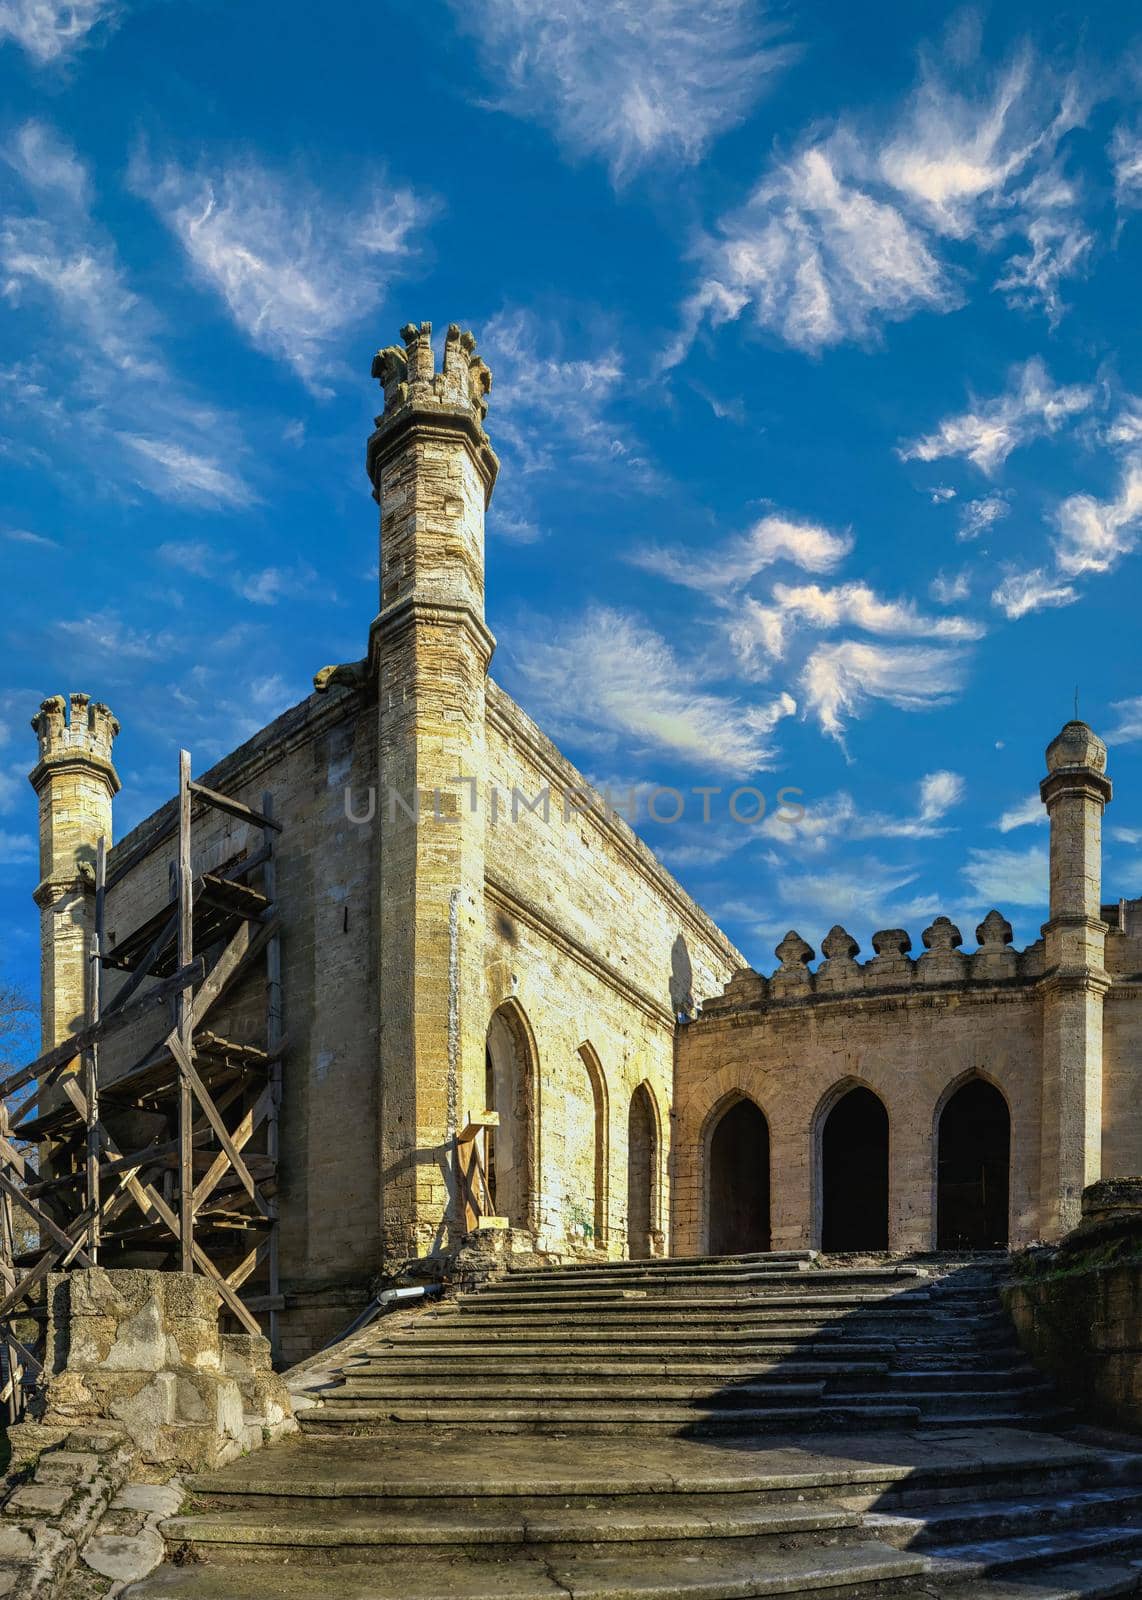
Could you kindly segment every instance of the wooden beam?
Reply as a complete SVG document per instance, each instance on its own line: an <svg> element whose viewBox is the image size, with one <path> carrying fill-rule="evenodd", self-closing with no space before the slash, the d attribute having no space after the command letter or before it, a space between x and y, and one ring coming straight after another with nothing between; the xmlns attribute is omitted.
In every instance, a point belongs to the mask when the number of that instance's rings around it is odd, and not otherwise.
<svg viewBox="0 0 1142 1600"><path fill-rule="evenodd" d="M191 1089L219 1141L232 1167L252 1200L264 1216L269 1215L265 1202L259 1193L257 1187L197 1071L192 1060L186 1053L182 1041L173 1033L168 1042ZM194 1202L193 1172L190 1181L191 1195L190 1211L193 1216Z"/></svg>
<svg viewBox="0 0 1142 1600"><path fill-rule="evenodd" d="M266 1116L270 1107L270 1089L266 1087L251 1110L247 1113L232 1136L233 1143L239 1150L243 1149ZM194 1199L196 1209L207 1199L230 1164L224 1150L214 1160L196 1186Z"/></svg>
<svg viewBox="0 0 1142 1600"><path fill-rule="evenodd" d="M276 918L261 924L242 923L204 979L194 996L190 1011L191 1032L198 1029L226 988L247 960L262 950L267 942L278 930Z"/></svg>
<svg viewBox="0 0 1142 1600"><path fill-rule="evenodd" d="M105 1015L95 1026L85 1027L0 1083L0 1096L7 1097L30 1082L67 1065L90 1043L104 1039L109 1032L136 1020L143 1014L165 1002L171 995L180 993L203 979L204 965L200 958L156 983L155 987L121 1010Z"/></svg>
<svg viewBox="0 0 1142 1600"><path fill-rule="evenodd" d="M4 1173L0 1171L0 1189L15 1203L21 1206L53 1241L65 1249L70 1249L74 1242L73 1238L65 1232L33 1201L26 1196ZM85 1267L93 1264L87 1252L79 1248L75 1253ZM84 1214L89 1214L91 1210L90 1203Z"/></svg>
<svg viewBox="0 0 1142 1600"><path fill-rule="evenodd" d="M124 1006L138 987L145 981L160 953L170 942L176 933L178 913L176 908L171 914L143 956L132 970L128 979L109 1002L106 1008L106 1014L112 1014ZM105 964L116 964L113 956L105 956Z"/></svg>
<svg viewBox="0 0 1142 1600"><path fill-rule="evenodd" d="M193 1237L193 1124L192 1091L190 1079L193 1031L191 996L184 990L179 993L177 1007L177 1030L167 1041L172 1047L177 1034L179 1052L176 1058L179 1068L178 1097L179 1178L180 1209L178 1233L182 1272L192 1274L194 1262ZM180 750L179 763L177 887L177 963L183 968L193 957L193 885L191 855L191 769L189 751Z"/></svg>
<svg viewBox="0 0 1142 1600"><path fill-rule="evenodd" d="M191 793L212 807L260 828L271 828L280 832L280 825L241 802L197 782L190 782L189 787Z"/></svg>

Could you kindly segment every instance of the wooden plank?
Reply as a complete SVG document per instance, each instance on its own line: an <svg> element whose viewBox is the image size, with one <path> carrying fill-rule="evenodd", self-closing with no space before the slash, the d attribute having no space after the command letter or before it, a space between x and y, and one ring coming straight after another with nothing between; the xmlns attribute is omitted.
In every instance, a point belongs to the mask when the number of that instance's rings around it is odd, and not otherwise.
<svg viewBox="0 0 1142 1600"><path fill-rule="evenodd" d="M112 1014L125 1005L135 991L150 974L151 968L176 933L178 912L176 908L171 914L131 973L128 979L108 1003L105 1013ZM115 957L111 955L103 957L105 964L116 965Z"/></svg>
<svg viewBox="0 0 1142 1600"><path fill-rule="evenodd" d="M6 1174L0 1171L0 1188L14 1203L23 1207L45 1233L65 1250L70 1249L74 1241L70 1235L66 1233L39 1207L24 1194L19 1189ZM93 1264L87 1252L79 1248L75 1253L81 1261L81 1265L88 1266ZM85 1214L90 1214L90 1204L86 1209Z"/></svg>
<svg viewBox="0 0 1142 1600"><path fill-rule="evenodd" d="M168 1044L173 1045L177 1033L179 1074L178 1094L179 1181L180 1208L178 1234L182 1272L193 1273L193 1192L194 1188L192 1135L193 1127L192 1088L190 1078L193 1032L191 996L184 989L178 996L176 1034L171 1034ZM177 883L177 935L178 965L183 968L193 957L193 886L191 856L191 768L189 751L180 750L179 767Z"/></svg>
<svg viewBox="0 0 1142 1600"><path fill-rule="evenodd" d="M262 924L244 923L239 927L195 993L191 1009L191 1031L197 1030L230 983L248 960L261 951L278 930L276 918Z"/></svg>
<svg viewBox="0 0 1142 1600"><path fill-rule="evenodd" d="M280 825L241 802L197 782L191 782L189 786L192 794L203 800L212 807L260 828L271 828L280 832Z"/></svg>
<svg viewBox="0 0 1142 1600"><path fill-rule="evenodd" d="M249 1195L263 1215L269 1214L262 1198L209 1093L198 1074L191 1058L186 1054L182 1041L172 1033L169 1043L189 1086L207 1118L232 1167ZM190 1186L192 1191L190 1209L193 1216L193 1175L191 1171Z"/></svg>
<svg viewBox="0 0 1142 1600"><path fill-rule="evenodd" d="M243 1149L268 1113L271 1101L269 1087L262 1092L256 1104L245 1116L232 1136L233 1143L239 1150ZM196 1209L206 1200L230 1164L224 1150L214 1160L196 1186L194 1199Z"/></svg>
<svg viewBox="0 0 1142 1600"><path fill-rule="evenodd" d="M30 1082L66 1066L91 1042L103 1040L109 1033L162 1004L173 994L177 994L199 982L204 976L204 963L198 959L160 981L153 988L120 1011L105 1014L95 1026L82 1029L0 1083L0 1096L7 1097Z"/></svg>

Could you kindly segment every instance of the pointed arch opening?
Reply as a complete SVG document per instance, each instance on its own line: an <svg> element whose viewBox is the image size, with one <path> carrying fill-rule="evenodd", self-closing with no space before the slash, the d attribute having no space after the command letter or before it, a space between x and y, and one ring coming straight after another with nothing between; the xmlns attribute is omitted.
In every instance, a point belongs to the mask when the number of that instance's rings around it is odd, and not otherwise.
<svg viewBox="0 0 1142 1600"><path fill-rule="evenodd" d="M841 1093L825 1114L820 1131L819 1158L821 1213L821 1249L826 1252L883 1251L889 1247L889 1117L883 1102L871 1089L858 1084Z"/></svg>
<svg viewBox="0 0 1142 1600"><path fill-rule="evenodd" d="M936 1135L937 1173L937 1248L943 1250L1001 1249L1009 1242L1009 1183L1011 1124L1008 1104L1000 1090L982 1076L972 1076L953 1091L938 1113Z"/></svg>
<svg viewBox="0 0 1142 1600"><path fill-rule="evenodd" d="M537 1160L537 1061L529 1024L518 1002L509 999L495 1011L488 1026L485 1059L485 1085L486 1109L499 1113L499 1126L488 1136L487 1159L488 1184L495 1214L507 1218L513 1227L524 1228L534 1226Z"/></svg>
<svg viewBox="0 0 1142 1600"><path fill-rule="evenodd" d="M715 1255L749 1254L769 1251L771 1242L770 1205L770 1138L767 1117L752 1099L743 1096L737 1099L721 1113L711 1131L708 1143L708 1177L707 1190L708 1250Z"/></svg>
<svg viewBox="0 0 1142 1600"><path fill-rule="evenodd" d="M659 1136L657 1110L648 1086L641 1082L632 1095L628 1115L627 1210L627 1255L633 1259L651 1257L655 1252L655 1238L658 1226L658 1195Z"/></svg>
<svg viewBox="0 0 1142 1600"><path fill-rule="evenodd" d="M563 1130L566 1143L568 1188L564 1200L565 1219L569 1232L584 1243L602 1248L606 1242L608 1201L607 1190L608 1154L608 1096L605 1076L599 1057L588 1041L578 1048L579 1070L572 1073L566 1086Z"/></svg>

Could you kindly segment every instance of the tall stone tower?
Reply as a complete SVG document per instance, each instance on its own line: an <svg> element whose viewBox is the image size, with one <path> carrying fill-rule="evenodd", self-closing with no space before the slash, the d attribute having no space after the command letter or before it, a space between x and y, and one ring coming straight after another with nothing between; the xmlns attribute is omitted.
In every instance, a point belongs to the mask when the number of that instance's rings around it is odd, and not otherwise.
<svg viewBox="0 0 1142 1600"><path fill-rule="evenodd" d="M39 745L39 760L29 776L39 800L40 882L33 895L41 912L41 1016L42 1048L52 1048L84 1021L91 939L94 927L95 858L100 837L112 838L112 800L121 785L112 762L112 745L120 726L108 707L76 692L67 704L61 695L44 700L32 723Z"/></svg>
<svg viewBox="0 0 1142 1600"><path fill-rule="evenodd" d="M384 389L384 407L367 447L367 468L380 508L380 610L370 637L370 661L378 685L379 735L380 906L379 910L382 1250L388 1262L441 1247L458 1220L452 1140L465 1113L484 1109L485 1020L483 1007L485 682L494 642L484 620L484 517L499 466L483 428L491 376L470 335L451 325L445 338L441 371L436 369L428 322L402 329L403 346L379 351L372 370Z"/></svg>
<svg viewBox="0 0 1142 1600"><path fill-rule="evenodd" d="M1047 1237L1057 1237L1081 1221L1081 1189L1101 1177L1103 1002L1110 981L1104 967L1105 926L1100 917L1102 813L1112 794L1105 743L1084 723L1076 720L1067 723L1046 750L1047 774L1039 787L1050 821L1050 919L1044 926L1046 973L1044 984L1041 1174L1041 1209Z"/></svg>

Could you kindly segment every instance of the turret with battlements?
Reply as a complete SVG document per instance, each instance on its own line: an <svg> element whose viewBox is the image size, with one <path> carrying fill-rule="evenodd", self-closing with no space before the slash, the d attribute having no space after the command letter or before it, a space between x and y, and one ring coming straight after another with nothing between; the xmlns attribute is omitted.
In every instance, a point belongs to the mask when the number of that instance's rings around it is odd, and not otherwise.
<svg viewBox="0 0 1142 1600"><path fill-rule="evenodd" d="M112 801L120 786L112 760L112 747L120 725L107 706L81 693L73 693L66 702L61 695L44 700L32 723L39 745L39 759L29 776L39 799L40 881L34 895L41 912L41 1030L44 1049L55 1045L82 1023L85 1009L90 941L94 925L95 860L100 837L112 842Z"/></svg>

